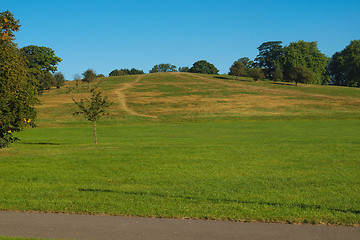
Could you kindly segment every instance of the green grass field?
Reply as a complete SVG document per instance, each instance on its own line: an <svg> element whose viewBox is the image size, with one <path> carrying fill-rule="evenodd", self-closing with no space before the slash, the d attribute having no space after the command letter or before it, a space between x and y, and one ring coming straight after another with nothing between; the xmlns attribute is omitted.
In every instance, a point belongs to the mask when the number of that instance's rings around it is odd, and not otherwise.
<svg viewBox="0 0 360 240"><path fill-rule="evenodd" d="M98 124L99 145L93 145L91 124L70 115L73 107L64 89L50 91L42 96L43 105L39 107L39 128L26 130L17 135L23 140L0 152L0 210L11 210L145 216L158 217L323 224L348 225L360 225L360 150L359 89L342 88L327 86L298 86L275 84L271 82L252 82L247 79L222 79L216 76L169 74L153 74L140 77L116 77L104 79L102 85L114 102L110 115ZM126 97L126 107L138 113L155 117L146 117L125 112L123 103L116 103L116 91L127 83L133 83L122 90Z"/></svg>

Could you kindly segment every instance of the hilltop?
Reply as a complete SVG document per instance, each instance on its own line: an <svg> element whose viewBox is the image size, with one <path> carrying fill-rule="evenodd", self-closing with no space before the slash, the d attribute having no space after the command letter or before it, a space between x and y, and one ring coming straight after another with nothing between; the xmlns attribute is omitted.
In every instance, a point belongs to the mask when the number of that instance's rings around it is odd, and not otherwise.
<svg viewBox="0 0 360 240"><path fill-rule="evenodd" d="M250 78L237 78L225 75L209 75L185 73L156 73L133 76L121 76L101 78L96 81L113 102L107 121L118 122L142 122L169 121L173 122L194 121L268 119L353 119L360 117L360 89L334 86L305 85L301 84L297 86L290 83L266 81L255 82ZM38 106L38 117L40 125L67 124L73 124L80 119L71 115L74 108L72 97L79 98L85 96L85 90L77 93L69 93L68 89L76 85L75 81L70 81L61 89L54 89L44 93L40 98L42 104ZM78 88L84 90L86 84L79 81Z"/></svg>

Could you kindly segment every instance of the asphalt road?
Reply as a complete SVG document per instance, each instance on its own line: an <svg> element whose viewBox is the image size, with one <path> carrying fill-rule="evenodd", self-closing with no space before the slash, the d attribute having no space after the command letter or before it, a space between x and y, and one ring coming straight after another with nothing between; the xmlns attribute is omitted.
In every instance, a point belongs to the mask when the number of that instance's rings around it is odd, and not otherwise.
<svg viewBox="0 0 360 240"><path fill-rule="evenodd" d="M356 240L360 240L360 227L313 226L309 225L274 224L258 223L243 223L219 221L188 220L176 219L160 219L114 216L76 215L66 214L31 213L0 211L0 236L25 237L34 237L38 238L91 240L100 239L104 240L109 239L160 240L164 239L168 240L187 239L205 240L222 239L244 239L248 240L267 239L285 240L292 239L306 240L319 239L333 240L337 239Z"/></svg>

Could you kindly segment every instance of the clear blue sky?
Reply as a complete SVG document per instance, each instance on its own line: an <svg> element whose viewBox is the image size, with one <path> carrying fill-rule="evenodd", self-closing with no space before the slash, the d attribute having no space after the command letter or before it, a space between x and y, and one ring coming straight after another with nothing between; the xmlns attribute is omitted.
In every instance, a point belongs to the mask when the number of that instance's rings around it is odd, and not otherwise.
<svg viewBox="0 0 360 240"><path fill-rule="evenodd" d="M93 68L96 72L106 75L114 69L134 67L148 72L155 64L170 63L177 66L191 66L197 60L206 60L214 64L222 73L226 73L233 62L241 57L255 58L258 53L257 47L267 41L281 40L286 45L296 40L317 41L319 49L328 56L343 49L351 40L360 39L360 0L304 0L300 1L282 0L259 0L255 1L231 0L199 0L167 1L163 0L141 1L118 1L104 0L100 1L64 0L59 1L21 0L1 0L0 11L10 10L20 22L22 26L16 36L16 41L20 47L31 45L46 46L55 50L55 54L63 59L58 68L70 81L76 73L82 74L87 68Z"/></svg>

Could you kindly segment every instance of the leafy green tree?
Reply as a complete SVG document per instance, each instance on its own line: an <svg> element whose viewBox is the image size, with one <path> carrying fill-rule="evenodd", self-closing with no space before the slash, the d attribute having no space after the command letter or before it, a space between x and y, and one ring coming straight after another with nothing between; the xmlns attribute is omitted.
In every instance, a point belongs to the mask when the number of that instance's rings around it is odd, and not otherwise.
<svg viewBox="0 0 360 240"><path fill-rule="evenodd" d="M334 54L331 59L329 66L330 77L333 84L338 85L348 86L355 87L360 87L360 40L354 40L341 51Z"/></svg>
<svg viewBox="0 0 360 240"><path fill-rule="evenodd" d="M229 70L229 75L246 77L247 76L249 71L253 66L254 65L252 61L250 61L250 59L246 57L243 57L233 63Z"/></svg>
<svg viewBox="0 0 360 240"><path fill-rule="evenodd" d="M162 63L162 64L155 65L152 69L151 71L150 69L150 73L165 72L176 72L177 70L176 71L176 66L169 63L166 64Z"/></svg>
<svg viewBox="0 0 360 240"><path fill-rule="evenodd" d="M34 106L38 101L36 97L37 92L33 81L29 80L26 60L20 53L14 42L14 31L18 31L20 27L19 21L15 19L12 13L8 11L0 12L0 148L4 147L18 139L13 134L22 130L27 126L31 126L35 127L36 112Z"/></svg>
<svg viewBox="0 0 360 240"><path fill-rule="evenodd" d="M282 41L268 41L270 42L265 42L263 43L258 47L259 53L255 59L256 62L258 67L263 68L265 72L265 76L270 79L274 78L273 77L273 73L279 65L283 52Z"/></svg>
<svg viewBox="0 0 360 240"><path fill-rule="evenodd" d="M62 61L62 59L56 56L54 52L51 48L46 47L42 47L31 45L20 49L21 53L26 57L28 65L30 77L36 82L38 83L38 91L41 92L44 90L50 89L51 87L57 85L52 74L57 71L57 67L58 63Z"/></svg>
<svg viewBox="0 0 360 240"><path fill-rule="evenodd" d="M41 47L33 45L29 45L31 46L27 46L20 49L21 51L28 60L30 69L31 68L35 68L41 71L46 72L51 72L53 73L57 71L57 66L62 60L62 59L56 56L54 51L50 48L46 47Z"/></svg>
<svg viewBox="0 0 360 240"><path fill-rule="evenodd" d="M109 73L109 76L116 76L129 75L133 75L144 74L143 70L140 70L133 68L131 70L127 69L119 69L121 70L116 69Z"/></svg>
<svg viewBox="0 0 360 240"><path fill-rule="evenodd" d="M56 88L59 88L65 84L65 79L64 75L60 72L56 72L54 75L54 80Z"/></svg>
<svg viewBox="0 0 360 240"><path fill-rule="evenodd" d="M178 72L189 72L189 69L191 68L187 67L179 67Z"/></svg>
<svg viewBox="0 0 360 240"><path fill-rule="evenodd" d="M241 61L238 60L237 62L236 60L230 68L229 71L229 75L236 76L236 77L241 76L245 77L246 75L247 77L247 72L244 65L243 65Z"/></svg>
<svg viewBox="0 0 360 240"><path fill-rule="evenodd" d="M133 68L130 70L130 75L137 75L144 74L143 70L140 70Z"/></svg>
<svg viewBox="0 0 360 240"><path fill-rule="evenodd" d="M82 80L83 82L87 82L90 86L90 82L91 84L97 77L97 76L96 72L92 69L88 68L90 69L88 69L82 74L84 78Z"/></svg>
<svg viewBox="0 0 360 240"><path fill-rule="evenodd" d="M284 71L284 80L293 79L294 75L293 73L299 71L300 69L294 69L297 67L302 66L301 72L305 72L309 73L313 71L312 78L306 78L305 83L312 84L321 84L326 83L330 80L326 72L326 68L328 63L328 58L325 54L321 53L317 46L317 42L312 42L298 41L291 43L282 50L284 50L282 58L282 67Z"/></svg>
<svg viewBox="0 0 360 240"><path fill-rule="evenodd" d="M111 104L107 96L105 96L96 86L94 87L89 88L90 97L86 98L82 98L78 101L76 101L73 97L73 100L76 105L78 109L72 114L77 115L82 114L87 120L92 122L93 124L94 143L97 144L97 137L96 124L97 122L101 117L102 116L106 114L106 110Z"/></svg>
<svg viewBox="0 0 360 240"><path fill-rule="evenodd" d="M253 78L254 81L258 81L260 79L265 79L265 76L263 72L263 69L259 68L250 68L248 72L248 76Z"/></svg>
<svg viewBox="0 0 360 240"><path fill-rule="evenodd" d="M212 64L204 60L200 60L200 61L195 62L191 68L190 68L189 72L194 73L211 74L218 74L219 70Z"/></svg>
<svg viewBox="0 0 360 240"><path fill-rule="evenodd" d="M115 69L109 73L109 76L118 76L127 75L126 72L125 72L121 70Z"/></svg>
<svg viewBox="0 0 360 240"><path fill-rule="evenodd" d="M291 69L289 73L288 72L290 80L295 81L296 85L299 83L305 83L305 84L314 82L314 72L307 68L303 66L299 65Z"/></svg>
<svg viewBox="0 0 360 240"><path fill-rule="evenodd" d="M278 69L277 67L273 73L273 80L276 81L283 81L284 77L283 76L283 71L279 66Z"/></svg>

